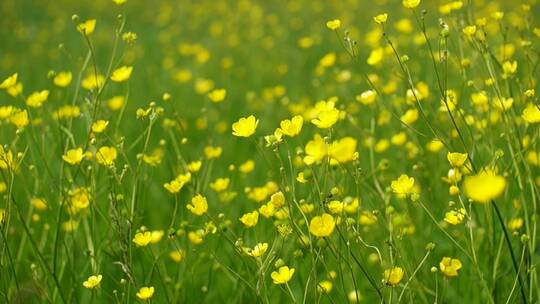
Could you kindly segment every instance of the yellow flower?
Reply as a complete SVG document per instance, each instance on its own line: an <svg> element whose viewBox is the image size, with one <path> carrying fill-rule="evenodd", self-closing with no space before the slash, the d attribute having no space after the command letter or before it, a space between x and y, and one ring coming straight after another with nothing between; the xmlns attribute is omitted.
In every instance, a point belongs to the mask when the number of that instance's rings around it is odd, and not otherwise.
<svg viewBox="0 0 540 304"><path fill-rule="evenodd" d="M540 121L540 111L539 106L536 105L531 103L526 106L522 113L522 118L527 122L532 124L535 123L539 123Z"/></svg>
<svg viewBox="0 0 540 304"><path fill-rule="evenodd" d="M188 162L187 167L188 171L192 172L194 173L199 171L202 165L202 161L193 161L189 163Z"/></svg>
<svg viewBox="0 0 540 304"><path fill-rule="evenodd" d="M95 156L98 163L107 166L111 166L115 163L114 162L117 157L117 150L113 147L103 146L97 151Z"/></svg>
<svg viewBox="0 0 540 304"><path fill-rule="evenodd" d="M169 251L169 256L174 262L179 263L185 258L186 254L186 252L185 251L181 249L176 249L178 250L174 250L170 252Z"/></svg>
<svg viewBox="0 0 540 304"><path fill-rule="evenodd" d="M244 214L239 220L247 227L254 227L258 222L259 213L256 210L252 212Z"/></svg>
<svg viewBox="0 0 540 304"><path fill-rule="evenodd" d="M228 178L219 178L210 184L210 188L217 192L221 192L227 189L229 185L230 181L230 179Z"/></svg>
<svg viewBox="0 0 540 304"><path fill-rule="evenodd" d="M402 3L404 7L410 9L415 8L419 5L421 1L419 0L403 0Z"/></svg>
<svg viewBox="0 0 540 304"><path fill-rule="evenodd" d="M279 271L274 271L271 273L271 277L273 281L274 284L287 284L292 278L294 274L295 270L294 268L290 268L287 266L282 266L277 270Z"/></svg>
<svg viewBox="0 0 540 304"><path fill-rule="evenodd" d="M72 73L68 71L66 72L60 72L53 78L53 82L56 86L61 87L66 87L71 83L72 79Z"/></svg>
<svg viewBox="0 0 540 304"><path fill-rule="evenodd" d="M30 107L41 107L44 102L48 99L49 94L49 90L44 90L40 91L34 92L28 96L26 100L26 104Z"/></svg>
<svg viewBox="0 0 540 304"><path fill-rule="evenodd" d="M410 177L404 174L401 174L397 180L392 181L391 186L393 192L400 196L406 196L412 193L414 186L415 181L413 177Z"/></svg>
<svg viewBox="0 0 540 304"><path fill-rule="evenodd" d="M83 282L83 285L85 288L92 289L98 286L100 283L102 279L102 275L91 275L87 280Z"/></svg>
<svg viewBox="0 0 540 304"><path fill-rule="evenodd" d="M377 95L376 91L372 90L369 90L362 92L360 95L356 96L356 100L361 103L365 105L369 105L374 103L376 99Z"/></svg>
<svg viewBox="0 0 540 304"><path fill-rule="evenodd" d="M303 160L305 164L310 165L314 163L320 163L324 158L327 154L328 147L324 140L319 134L315 134L313 139L307 143L305 147L305 151L306 155Z"/></svg>
<svg viewBox="0 0 540 304"><path fill-rule="evenodd" d="M389 15L385 13L377 15L373 18L376 23L378 24L382 24L386 23L388 16Z"/></svg>
<svg viewBox="0 0 540 304"><path fill-rule="evenodd" d="M112 0L115 4L120 5L126 4L125 3L129 0Z"/></svg>
<svg viewBox="0 0 540 304"><path fill-rule="evenodd" d="M445 216L444 221L452 225L456 225L460 224L463 220L465 216L466 212L464 208L460 208L459 210L453 210L446 213Z"/></svg>
<svg viewBox="0 0 540 304"><path fill-rule="evenodd" d="M516 73L518 65L517 61L505 61L502 66L504 74L503 76L506 78L511 76Z"/></svg>
<svg viewBox="0 0 540 304"><path fill-rule="evenodd" d="M476 202L483 203L487 203L494 199L498 197L502 194L506 187L506 181L504 177L496 175L493 171L489 170L482 170L481 172L475 175L466 177L463 184L465 195L471 199Z"/></svg>
<svg viewBox="0 0 540 304"><path fill-rule="evenodd" d="M343 164L351 161L357 159L358 155L357 151L356 153L357 140L351 137L345 137L341 139L333 142L329 148L328 153L331 159L331 164L335 164L339 163Z"/></svg>
<svg viewBox="0 0 540 304"><path fill-rule="evenodd" d="M94 31L96 23L96 20L94 19L90 19L86 21L81 23L77 26L77 30L87 36L91 35Z"/></svg>
<svg viewBox="0 0 540 304"><path fill-rule="evenodd" d="M81 83L82 87L88 90L91 90L102 87L105 81L105 77L103 75L99 74L97 76L94 74L90 74L84 78Z"/></svg>
<svg viewBox="0 0 540 304"><path fill-rule="evenodd" d="M447 277L454 277L458 275L458 270L462 268L462 264L460 260L459 259L455 259L448 257L444 257L441 261L439 265L439 267L442 273Z"/></svg>
<svg viewBox="0 0 540 304"><path fill-rule="evenodd" d="M203 196L199 194L192 198L191 203L186 206L188 210L189 210L194 214L198 216L200 216L206 213L208 209L207 199Z"/></svg>
<svg viewBox="0 0 540 304"><path fill-rule="evenodd" d="M177 193L182 189L185 184L191 180L191 173L187 172L189 173L179 175L174 179L168 183L165 183L164 186L169 192L173 194Z"/></svg>
<svg viewBox="0 0 540 304"><path fill-rule="evenodd" d="M63 160L71 165L75 165L80 163L83 159L85 156L83 152L83 149L79 147L80 148L72 149L68 150L65 155L61 156Z"/></svg>
<svg viewBox="0 0 540 304"><path fill-rule="evenodd" d="M131 75L133 68L134 67L128 66L122 66L113 71L112 75L111 75L110 79L115 82L123 82L129 79Z"/></svg>
<svg viewBox="0 0 540 304"><path fill-rule="evenodd" d="M18 75L16 72L5 79L0 83L0 89L7 89L14 86L17 83Z"/></svg>
<svg viewBox="0 0 540 304"><path fill-rule="evenodd" d="M255 257L259 257L265 254L268 248L268 243L259 243L255 245L253 249L248 248L247 252L246 253L250 256Z"/></svg>
<svg viewBox="0 0 540 304"><path fill-rule="evenodd" d="M332 215L324 213L320 216L316 216L311 219L309 229L312 234L318 237L326 237L332 234L335 227L336 222Z"/></svg>
<svg viewBox="0 0 540 304"><path fill-rule="evenodd" d="M332 282L328 280L325 280L318 283L317 290L318 292L326 294L330 293L333 287L333 286Z"/></svg>
<svg viewBox="0 0 540 304"><path fill-rule="evenodd" d="M390 269L386 269L383 274L384 279L386 283L386 284L394 286L399 284L401 281L403 277L404 273L403 269L400 267L394 267Z"/></svg>
<svg viewBox="0 0 540 304"><path fill-rule="evenodd" d="M78 210L87 208L89 206L91 198L90 194L87 188L81 187L79 187L69 192L71 205L75 208L73 211L78 213Z"/></svg>
<svg viewBox="0 0 540 304"><path fill-rule="evenodd" d="M154 287L142 287L136 294L137 297L142 300L146 300L151 299L154 293Z"/></svg>
<svg viewBox="0 0 540 304"><path fill-rule="evenodd" d="M20 129L28 125L30 121L29 122L28 114L26 110L15 110L11 116L9 118L10 122L14 125L19 129Z"/></svg>
<svg viewBox="0 0 540 304"><path fill-rule="evenodd" d="M0 145L0 169L10 170L14 171L14 170L16 166L15 160L13 156L13 154L11 150L5 151L3 147L3 146Z"/></svg>
<svg viewBox="0 0 540 304"><path fill-rule="evenodd" d="M341 27L341 21L338 19L333 19L335 20L331 20L327 21L326 25L328 29L332 30L336 30Z"/></svg>
<svg viewBox="0 0 540 304"><path fill-rule="evenodd" d="M31 200L31 204L35 209L39 211L43 211L47 209L47 203L45 199L41 198L32 198Z"/></svg>
<svg viewBox="0 0 540 304"><path fill-rule="evenodd" d="M302 128L303 124L303 117L299 115L296 116L295 116L290 120L285 120L281 121L279 131L282 134L288 136L293 137L299 134Z"/></svg>
<svg viewBox="0 0 540 304"><path fill-rule="evenodd" d="M105 120L97 120L92 124L91 128L93 133L99 133L103 132L106 128L108 126L109 122Z"/></svg>
<svg viewBox="0 0 540 304"><path fill-rule="evenodd" d="M148 231L144 231L146 232L140 232L136 233L133 239L133 242L139 247L143 247L149 244L152 240L152 232Z"/></svg>
<svg viewBox="0 0 540 304"><path fill-rule="evenodd" d="M331 127L336 123L339 118L339 110L338 110L334 108L330 108L332 109L327 109L319 112L316 119L313 119L312 122L313 124L322 129L330 128Z"/></svg>
<svg viewBox="0 0 540 304"><path fill-rule="evenodd" d="M239 166L239 171L243 173L248 173L253 171L255 167L255 162L252 160L247 160Z"/></svg>
<svg viewBox="0 0 540 304"><path fill-rule="evenodd" d="M204 153L207 159L211 159L218 158L221 156L223 149L220 147L206 146L204 149Z"/></svg>
<svg viewBox="0 0 540 304"><path fill-rule="evenodd" d="M466 161L468 157L468 153L448 152L447 154L447 159L451 165L453 167L458 168L463 166Z"/></svg>
<svg viewBox="0 0 540 304"><path fill-rule="evenodd" d="M227 91L224 89L215 89L210 92L207 95L212 102L217 103L221 102L225 99Z"/></svg>
<svg viewBox="0 0 540 304"><path fill-rule="evenodd" d="M259 122L253 115L248 116L250 117L245 117L241 118L236 122L232 124L233 135L235 136L242 137L249 137L255 133L257 126Z"/></svg>
<svg viewBox="0 0 540 304"><path fill-rule="evenodd" d="M470 38L472 38L476 32L476 26L474 25L470 25L468 26L467 26L462 30L465 35Z"/></svg>
<svg viewBox="0 0 540 304"><path fill-rule="evenodd" d="M123 107L125 100L124 96L114 96L108 100L107 105L111 110L116 111L120 110Z"/></svg>

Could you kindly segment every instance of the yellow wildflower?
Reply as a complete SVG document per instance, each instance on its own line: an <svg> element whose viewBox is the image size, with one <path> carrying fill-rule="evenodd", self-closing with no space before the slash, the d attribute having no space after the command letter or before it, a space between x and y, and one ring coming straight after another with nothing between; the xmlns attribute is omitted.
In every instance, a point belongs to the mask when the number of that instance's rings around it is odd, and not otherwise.
<svg viewBox="0 0 540 304"><path fill-rule="evenodd" d="M107 166L112 166L117 157L117 150L113 147L104 146L100 148L99 148L95 155L96 159L98 163Z"/></svg>
<svg viewBox="0 0 540 304"><path fill-rule="evenodd" d="M71 165L75 165L80 163L83 159L85 156L83 152L83 149L79 147L80 148L71 149L67 151L65 155L61 156L63 160Z"/></svg>
<svg viewBox="0 0 540 304"><path fill-rule="evenodd" d="M400 267L394 267L390 269L386 269L383 274L384 279L386 283L387 284L393 286L398 285L401 281L404 275L404 270Z"/></svg>
<svg viewBox="0 0 540 304"><path fill-rule="evenodd" d="M290 268L287 266L283 266L279 267L278 271L274 271L271 273L271 277L273 281L274 284L286 284L291 280L293 275L294 275L295 270L294 268Z"/></svg>
<svg viewBox="0 0 540 304"><path fill-rule="evenodd" d="M255 133L257 126L259 122L253 115L248 116L250 117L244 117L239 119L237 122L233 123L232 127L233 133L231 133L235 136L242 137L249 137Z"/></svg>
<svg viewBox="0 0 540 304"><path fill-rule="evenodd" d="M206 213L208 209L207 199L203 196L199 194L192 198L191 203L186 206L188 210L189 210L194 214L198 216L200 216Z"/></svg>
<svg viewBox="0 0 540 304"><path fill-rule="evenodd" d="M142 300L146 300L151 299L154 293L154 287L143 287L139 289L139 290L136 294L137 297Z"/></svg>
<svg viewBox="0 0 540 304"><path fill-rule="evenodd" d="M332 215L324 213L320 216L316 216L311 219L309 229L312 234L318 237L326 237L332 234L335 227L336 222Z"/></svg>
<svg viewBox="0 0 540 304"><path fill-rule="evenodd" d="M91 275L87 280L83 282L83 285L85 288L92 289L98 286L100 283L102 279L102 275Z"/></svg>
<svg viewBox="0 0 540 304"><path fill-rule="evenodd" d="M113 71L112 75L111 75L110 79L115 82L122 82L127 81L130 77L133 70L133 67L129 66L122 66Z"/></svg>
<svg viewBox="0 0 540 304"><path fill-rule="evenodd" d="M448 257L444 257L441 261L439 265L439 267L442 273L447 277L454 277L458 275L458 270L462 268L462 264L460 260L459 259L455 259Z"/></svg>
<svg viewBox="0 0 540 304"><path fill-rule="evenodd" d="M481 172L475 175L469 176L465 178L463 185L466 196L476 202L483 203L487 203L494 199L498 197L502 194L506 187L506 180L504 177L496 175L493 171L489 170L482 170Z"/></svg>

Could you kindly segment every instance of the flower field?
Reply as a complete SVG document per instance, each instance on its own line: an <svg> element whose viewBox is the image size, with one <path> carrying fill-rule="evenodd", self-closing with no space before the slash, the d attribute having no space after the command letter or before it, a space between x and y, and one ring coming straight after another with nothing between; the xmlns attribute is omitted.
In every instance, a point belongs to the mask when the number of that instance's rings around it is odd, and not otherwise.
<svg viewBox="0 0 540 304"><path fill-rule="evenodd" d="M540 2L536 0L497 1L405 0L159 0L31 1L1 0L0 5L0 303L531 303L539 303L540 227L540 87Z"/></svg>

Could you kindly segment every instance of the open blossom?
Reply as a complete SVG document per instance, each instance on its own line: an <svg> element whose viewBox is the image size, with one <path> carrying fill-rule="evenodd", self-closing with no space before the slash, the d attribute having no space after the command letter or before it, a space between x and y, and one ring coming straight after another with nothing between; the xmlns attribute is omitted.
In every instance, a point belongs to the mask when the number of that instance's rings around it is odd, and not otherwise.
<svg viewBox="0 0 540 304"><path fill-rule="evenodd" d="M100 283L102 279L102 275L91 275L87 280L83 282L83 286L86 288L91 289L96 288Z"/></svg>
<svg viewBox="0 0 540 304"><path fill-rule="evenodd" d="M295 268L290 268L287 266L282 266L277 270L279 271L274 271L271 273L271 277L275 285L276 284L285 284L289 282L292 278L295 272Z"/></svg>
<svg viewBox="0 0 540 304"><path fill-rule="evenodd" d="M482 170L481 172L475 175L469 176L466 177L463 183L464 190L467 197L478 203L487 203L494 199L498 197L503 193L506 188L506 179L502 176L496 175L493 171L489 170Z"/></svg>
<svg viewBox="0 0 540 304"><path fill-rule="evenodd" d="M325 213L320 216L315 216L310 222L309 229L311 233L315 236L320 237L326 237L332 234L335 227L336 222L332 215Z"/></svg>
<svg viewBox="0 0 540 304"><path fill-rule="evenodd" d="M232 127L233 133L234 136L243 137L249 137L254 134L258 125L259 121L253 115L249 115L251 116L240 118L237 122L233 123Z"/></svg>
<svg viewBox="0 0 540 304"><path fill-rule="evenodd" d="M402 268L400 267L392 267L394 268L387 269L384 271L383 276L386 283L386 284L394 286L399 284L404 276L404 272Z"/></svg>
<svg viewBox="0 0 540 304"><path fill-rule="evenodd" d="M192 198L191 202L192 203L187 205L187 209L191 211L194 215L200 216L206 213L208 209L208 205L207 201L205 197L199 194Z"/></svg>

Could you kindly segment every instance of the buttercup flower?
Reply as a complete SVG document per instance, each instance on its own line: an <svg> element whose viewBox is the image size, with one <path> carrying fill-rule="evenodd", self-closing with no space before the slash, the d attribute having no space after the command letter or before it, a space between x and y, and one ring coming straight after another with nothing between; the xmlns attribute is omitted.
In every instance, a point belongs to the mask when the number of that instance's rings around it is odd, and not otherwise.
<svg viewBox="0 0 540 304"><path fill-rule="evenodd" d="M252 114L248 117L240 118L237 122L233 123L232 127L233 133L234 136L243 137L249 137L255 133L257 126L259 122Z"/></svg>
<svg viewBox="0 0 540 304"><path fill-rule="evenodd" d="M290 268L287 266L282 266L280 267L279 267L278 271L274 271L271 273L271 277L275 285L276 284L287 284L292 278L294 274L295 270L294 268Z"/></svg>
<svg viewBox="0 0 540 304"><path fill-rule="evenodd" d="M100 283L102 279L102 275L91 275L87 280L83 282L83 286L86 288L91 289L96 288Z"/></svg>
<svg viewBox="0 0 540 304"><path fill-rule="evenodd" d="M309 227L310 232L317 237L326 237L332 234L336 223L334 218L330 214L324 213L320 216L316 216L311 219Z"/></svg>

